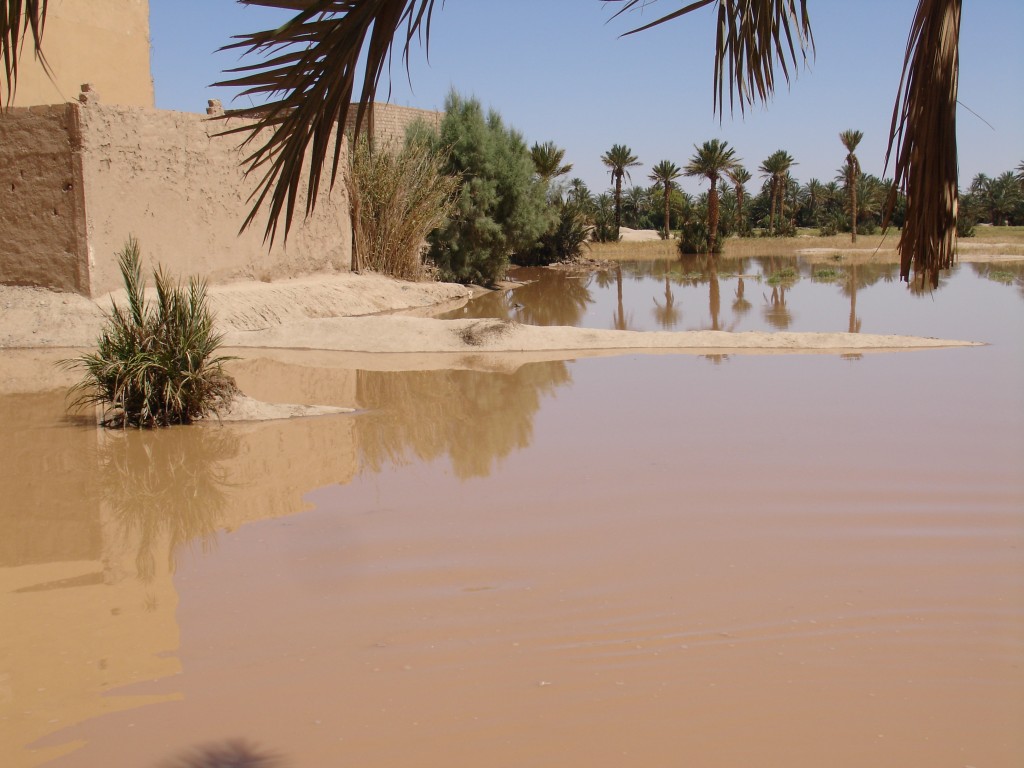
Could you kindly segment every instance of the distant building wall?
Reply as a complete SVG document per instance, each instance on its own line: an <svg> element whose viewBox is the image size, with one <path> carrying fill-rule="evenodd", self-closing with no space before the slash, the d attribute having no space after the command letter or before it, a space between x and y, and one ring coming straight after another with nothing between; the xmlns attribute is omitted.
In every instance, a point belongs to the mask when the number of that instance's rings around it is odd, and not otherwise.
<svg viewBox="0 0 1024 768"><path fill-rule="evenodd" d="M0 116L0 213L0 283L32 285L96 296L121 287L116 255L130 235L139 238L147 267L159 263L181 278L196 274L216 283L249 278L268 280L326 271L348 270L351 265L351 230L346 189L342 183L321 192L314 214L304 220L304 200L299 200L296 223L286 242L263 243L265 218L259 217L245 233L238 231L248 211L253 181L245 179L239 166L238 136L215 137L227 124L194 114L91 103L11 110Z"/></svg>
<svg viewBox="0 0 1024 768"><path fill-rule="evenodd" d="M418 120L426 123L437 130L444 116L443 112L433 111L400 106L384 103L375 103L374 108L374 129L373 134L374 142L381 147L392 146L400 146L404 141L407 127ZM346 121L346 132L354 130L356 117L354 108Z"/></svg>
<svg viewBox="0 0 1024 768"><path fill-rule="evenodd" d="M107 103L147 107L154 107L154 90L150 64L149 0L49 0L42 47L52 73L52 81L35 57L31 40L27 41L21 61L14 106L56 104L76 98L82 83L92 83ZM6 94L6 77L0 73L0 85Z"/></svg>

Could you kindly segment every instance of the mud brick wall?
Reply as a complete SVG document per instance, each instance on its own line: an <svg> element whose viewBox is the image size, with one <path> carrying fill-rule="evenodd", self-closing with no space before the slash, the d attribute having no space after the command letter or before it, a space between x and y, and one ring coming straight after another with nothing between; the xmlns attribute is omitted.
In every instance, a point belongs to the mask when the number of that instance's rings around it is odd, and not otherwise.
<svg viewBox="0 0 1024 768"><path fill-rule="evenodd" d="M199 275L213 283L244 279L268 280L351 268L351 230L346 189L339 182L332 191L322 190L314 214L304 219L305 201L299 200L296 223L287 240L264 243L264 216L242 234L238 231L248 212L253 180L245 178L239 166L238 136L216 136L229 124L202 115L90 103L14 109L0 114L0 283L30 285L97 296L121 287L116 255L130 235L139 238L148 267L160 263L177 276Z"/></svg>
<svg viewBox="0 0 1024 768"><path fill-rule="evenodd" d="M88 294L89 276L86 255L84 190L79 159L81 144L77 109L71 104L44 107L14 108L0 114L0 283L43 286L62 291Z"/></svg>
<svg viewBox="0 0 1024 768"><path fill-rule="evenodd" d="M404 141L407 127L417 120L421 120L437 129L445 113L382 103L376 103L374 107L374 128L373 135L374 141L379 147L400 146ZM346 131L352 132L355 126L355 114L354 109L346 123Z"/></svg>

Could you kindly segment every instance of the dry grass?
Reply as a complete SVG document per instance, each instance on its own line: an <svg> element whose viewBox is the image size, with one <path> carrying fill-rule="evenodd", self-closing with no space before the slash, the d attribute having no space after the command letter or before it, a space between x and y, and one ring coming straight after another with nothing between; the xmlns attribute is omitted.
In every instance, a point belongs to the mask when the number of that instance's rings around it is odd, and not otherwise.
<svg viewBox="0 0 1024 768"><path fill-rule="evenodd" d="M885 235L859 235L857 247L851 247L848 233L829 237L821 237L808 230L792 238L743 238L731 237L725 241L722 256L726 258L772 256L792 256L798 254L811 263L878 264L900 264L900 258L896 248L899 241L899 231L892 231ZM976 226L975 237L958 239L958 256L961 260L975 262L1024 259L1024 227L1002 227ZM596 260L641 261L680 258L675 240L628 243L590 243L590 257Z"/></svg>

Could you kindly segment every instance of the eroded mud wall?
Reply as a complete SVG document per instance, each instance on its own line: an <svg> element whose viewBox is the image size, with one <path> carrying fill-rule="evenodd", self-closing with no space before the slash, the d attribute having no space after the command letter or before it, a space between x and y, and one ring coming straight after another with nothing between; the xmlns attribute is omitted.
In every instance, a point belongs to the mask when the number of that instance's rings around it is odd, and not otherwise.
<svg viewBox="0 0 1024 768"><path fill-rule="evenodd" d="M13 108L0 114L0 283L48 287L55 290L88 294L89 288L83 188L79 159L80 142L77 109L72 103L45 107Z"/></svg>

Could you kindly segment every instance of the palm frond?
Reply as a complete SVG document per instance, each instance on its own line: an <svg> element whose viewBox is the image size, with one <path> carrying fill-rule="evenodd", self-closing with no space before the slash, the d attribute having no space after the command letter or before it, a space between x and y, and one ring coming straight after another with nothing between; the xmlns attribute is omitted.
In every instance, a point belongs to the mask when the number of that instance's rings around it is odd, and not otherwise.
<svg viewBox="0 0 1024 768"><path fill-rule="evenodd" d="M19 71L19 62L26 40L30 37L33 44L34 54L48 74L49 68L41 49L41 42L43 37L48 0L0 0L0 47L4 68L6 96L5 102L8 106L14 99Z"/></svg>
<svg viewBox="0 0 1024 768"><path fill-rule="evenodd" d="M223 134L246 134L243 146L256 146L244 160L247 174L258 175L258 184L249 201L253 204L242 228L249 227L265 204L269 207L265 238L273 242L283 215L285 239L292 226L300 195L300 181L308 162L309 174L305 190L305 215L314 210L329 155L331 159L328 187L334 186L340 169L342 141L349 116L361 57L365 55L362 80L356 106L355 133L372 132L372 103L396 39L402 41L406 66L412 41L419 40L429 47L430 21L437 0L239 0L244 4L291 10L296 14L279 28L237 36L225 49L242 49L246 55L259 54L269 58L230 70L238 76L215 85L243 88L241 95L269 99L265 105L228 111L225 117L245 117L255 122L225 130Z"/></svg>
<svg viewBox="0 0 1024 768"><path fill-rule="evenodd" d="M625 34L635 34L713 4L717 4L716 40L714 69L713 108L720 116L724 113L726 84L727 80L730 112L738 105L742 114L748 106L769 100L774 93L776 82L776 61L787 85L801 64L806 64L809 54L814 55L814 41L807 8L807 0L697 0ZM615 16L647 5L651 0L604 0L623 4Z"/></svg>
<svg viewBox="0 0 1024 768"><path fill-rule="evenodd" d="M910 31L901 81L893 114L886 160L886 171L893 156L894 182L886 206L884 226L888 226L900 191L906 195L906 217L899 243L901 258L900 279L909 282L912 268L937 289L940 269L949 269L954 260L958 206L958 168L956 134L956 119L958 80L958 46L962 0L920 0Z"/></svg>

